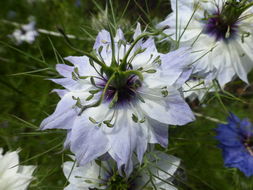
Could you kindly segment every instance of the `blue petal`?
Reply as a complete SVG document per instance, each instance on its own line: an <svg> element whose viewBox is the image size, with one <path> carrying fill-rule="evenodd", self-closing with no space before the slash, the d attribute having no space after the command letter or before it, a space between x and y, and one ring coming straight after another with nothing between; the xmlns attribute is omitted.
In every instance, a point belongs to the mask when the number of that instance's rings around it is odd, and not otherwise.
<svg viewBox="0 0 253 190"><path fill-rule="evenodd" d="M220 124L216 130L218 134L216 137L220 142L219 147L222 149L225 166L229 167L233 167L237 168L242 171L245 175L249 177L249 176L253 175L253 156L250 155L244 144L245 139L253 136L252 130L253 128L252 124L246 119L245 119L241 121L237 116L232 113L231 112L228 118L228 124Z"/></svg>
<svg viewBox="0 0 253 190"><path fill-rule="evenodd" d="M234 136L238 136L239 134L239 128L235 126L230 124L230 123L226 124L219 124L217 128L216 129L217 132L219 133L225 131L231 131L231 134L230 135Z"/></svg>
<svg viewBox="0 0 253 190"><path fill-rule="evenodd" d="M220 141L220 143L221 143L227 146L240 146L242 143L242 137L240 135L237 131L237 130L232 129L227 125L219 125L219 126L216 130L218 134L217 133L216 139Z"/></svg>
<svg viewBox="0 0 253 190"><path fill-rule="evenodd" d="M223 156L225 165L228 166L231 164L240 162L240 161L244 160L245 156L247 152L244 152L247 150L242 146L237 148L223 147L221 145L221 148L223 148Z"/></svg>
<svg viewBox="0 0 253 190"><path fill-rule="evenodd" d="M235 115L236 114L230 113L230 116L228 118L228 122L232 124L233 123L240 123L240 119Z"/></svg>
<svg viewBox="0 0 253 190"><path fill-rule="evenodd" d="M245 156L244 160L240 162L236 163L230 165L230 167L233 167L237 168L241 171L248 177L249 177L253 175L253 157L250 155L246 156Z"/></svg>
<svg viewBox="0 0 253 190"><path fill-rule="evenodd" d="M253 157L251 155L247 155L249 156L245 158L245 162L243 163L242 164L240 168L239 168L243 173L244 171L244 174L248 177L252 176L253 174Z"/></svg>

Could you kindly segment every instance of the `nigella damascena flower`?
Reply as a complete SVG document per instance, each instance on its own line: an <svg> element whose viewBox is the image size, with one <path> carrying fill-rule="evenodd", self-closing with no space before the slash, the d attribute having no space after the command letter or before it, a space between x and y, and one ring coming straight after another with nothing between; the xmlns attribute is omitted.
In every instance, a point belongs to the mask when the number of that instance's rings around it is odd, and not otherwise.
<svg viewBox="0 0 253 190"><path fill-rule="evenodd" d="M173 13L166 18L159 26L169 26L169 28L164 32L169 35L174 39L180 41L180 45L192 46L192 57L196 72L202 71L215 73L215 77L219 82L222 87L236 76L248 83L247 74L253 67L253 56L252 52L253 48L252 30L253 32L252 21L252 7L253 3L248 1L224 0L212 0L208 1L202 0L171 0L171 2Z"/></svg>
<svg viewBox="0 0 253 190"><path fill-rule="evenodd" d="M9 36L15 40L17 44L22 44L20 43L26 42L30 44L32 44L37 36L39 35L36 29L35 28L35 23L36 25L35 21L31 21L29 24L23 25L18 29L17 29Z"/></svg>
<svg viewBox="0 0 253 190"><path fill-rule="evenodd" d="M41 125L42 130L56 128L68 130L67 138L65 144L76 155L78 163L83 165L108 152L112 158L117 161L119 169L123 169L128 176L132 170L132 156L135 151L140 163L149 143L158 143L165 147L168 145L168 125L183 125L194 120L194 116L189 107L181 96L178 90L189 77L191 70L188 66L190 61L186 49L181 49L165 54L158 53L152 37L143 42L143 38L151 35L145 32L141 33L139 24L134 35L134 40L132 44L127 43L121 30L118 30L116 36L112 37L108 31L102 30L98 35L94 47L93 53L82 56L70 56L65 59L73 64L73 66L62 64L57 65L57 71L65 78L55 79L51 79L55 82L63 86L65 90L56 90L61 97L54 113L43 121Z"/></svg>
<svg viewBox="0 0 253 190"><path fill-rule="evenodd" d="M97 162L93 161L82 166L77 166L75 162L71 161L64 162L63 166L63 170L65 177L69 180L69 185L63 189L65 190L82 190L95 189L99 190L103 189L112 190L147 190L151 189L164 190L178 190L172 183L174 179L173 175L177 170L180 164L180 159L171 155L168 155L159 151L155 151L147 155L147 163L141 166L137 164L132 174L127 178L121 177L115 168L115 164L110 160L103 161ZM73 155L71 159L74 159Z"/></svg>
<svg viewBox="0 0 253 190"><path fill-rule="evenodd" d="M0 189L3 190L26 190L33 179L32 175L36 167L34 166L23 166L19 165L19 159L18 152L20 151L9 152L5 152L7 153L3 154L3 150L4 149L0 148Z"/></svg>
<svg viewBox="0 0 253 190"><path fill-rule="evenodd" d="M228 124L220 124L216 130L217 134L216 138L220 141L219 147L222 149L225 166L228 167L238 168L241 171L248 177L253 175L253 125L246 119L241 120L232 113L228 118Z"/></svg>

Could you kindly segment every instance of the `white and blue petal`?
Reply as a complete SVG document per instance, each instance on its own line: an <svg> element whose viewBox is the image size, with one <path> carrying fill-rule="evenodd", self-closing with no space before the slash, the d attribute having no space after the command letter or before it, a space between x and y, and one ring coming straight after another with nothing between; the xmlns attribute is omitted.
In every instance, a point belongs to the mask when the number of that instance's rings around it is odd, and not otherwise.
<svg viewBox="0 0 253 190"><path fill-rule="evenodd" d="M40 124L40 129L44 130L49 129L57 128L60 129L71 129L73 125L73 123L79 111L77 108L74 108L76 103L76 101L72 98L72 94L70 93L63 96L63 97L57 105L57 106L53 114L52 114L42 121L41 126Z"/></svg>
<svg viewBox="0 0 253 190"><path fill-rule="evenodd" d="M96 126L93 122L89 120L89 118L78 116L74 123L72 127L70 141L70 150L74 153L75 153L77 160L79 164L84 165L93 160L106 153L111 147L107 138L104 134L100 127Z"/></svg>

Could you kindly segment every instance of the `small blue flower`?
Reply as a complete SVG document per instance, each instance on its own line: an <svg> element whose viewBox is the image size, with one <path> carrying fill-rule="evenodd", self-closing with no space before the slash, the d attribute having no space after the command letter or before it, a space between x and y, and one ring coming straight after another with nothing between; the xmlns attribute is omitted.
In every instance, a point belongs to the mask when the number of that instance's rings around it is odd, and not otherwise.
<svg viewBox="0 0 253 190"><path fill-rule="evenodd" d="M216 130L217 134L216 139L220 141L219 147L221 148L223 153L224 163L226 167L233 167L237 168L241 171L248 177L253 176L253 125L246 119L240 120L238 117L231 113L228 119L228 124L220 124Z"/></svg>

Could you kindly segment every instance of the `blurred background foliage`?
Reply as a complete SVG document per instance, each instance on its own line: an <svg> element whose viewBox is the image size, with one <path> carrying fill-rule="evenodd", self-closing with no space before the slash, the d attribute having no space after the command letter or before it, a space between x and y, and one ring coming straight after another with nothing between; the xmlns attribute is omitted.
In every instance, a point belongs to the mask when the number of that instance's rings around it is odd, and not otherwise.
<svg viewBox="0 0 253 190"><path fill-rule="evenodd" d="M29 188L34 190L51 189L62 189L66 184L66 180L63 175L61 165L67 158L68 151L63 151L62 144L65 137L65 131L58 131L54 130L42 132L38 130L41 121L48 115L52 113L59 99L55 93L49 93L55 88L61 88L47 79L59 76L54 69L56 63L62 62L62 58L71 55L81 55L81 53L69 48L64 38L44 34L40 34L32 45L27 43L16 45L9 37L16 27L5 21L16 22L22 24L28 23L28 17L33 16L37 22L35 27L57 32L59 29L67 34L75 35L78 39L70 39L72 45L76 48L83 51L91 51L96 35L100 29L107 28L107 15L114 26L121 27L126 35L132 34L137 22L141 23L143 27L153 28L155 24L164 19L170 13L170 5L169 0L130 0L121 1L113 0L109 1L103 0L92 1L84 0L4 0L0 2L0 79L0 146L6 150L15 150L21 147L20 159L22 165L37 165L38 167L35 173L36 179ZM194 123L180 127L170 127L170 143L166 151L182 159L182 164L175 181L179 189L186 190L248 190L253 189L253 179L244 177L242 173L234 169L224 168L221 152L217 147L214 128L218 125L200 116ZM238 80L234 80L226 89L241 100L229 97L222 93L218 95L229 110L241 117L248 117L252 119L253 99L252 85L247 86ZM195 112L225 121L227 114L223 109L216 94L212 93L201 103L196 101L190 104ZM253 77L251 73L249 81L253 81ZM169 48L164 45L164 49Z"/></svg>

